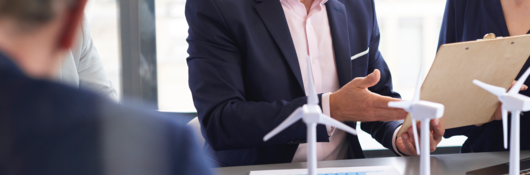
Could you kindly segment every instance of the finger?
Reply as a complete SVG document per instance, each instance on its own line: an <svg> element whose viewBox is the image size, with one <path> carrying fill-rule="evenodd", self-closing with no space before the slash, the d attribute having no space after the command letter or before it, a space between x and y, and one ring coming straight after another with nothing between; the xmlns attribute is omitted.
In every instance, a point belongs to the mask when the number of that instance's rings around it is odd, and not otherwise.
<svg viewBox="0 0 530 175"><path fill-rule="evenodd" d="M378 108L374 109L371 110L375 110L372 113L374 121L392 121L405 119L408 113L405 110L396 108Z"/></svg>
<svg viewBox="0 0 530 175"><path fill-rule="evenodd" d="M414 132L415 132L412 127L409 127L407 134L408 133L410 137L410 140L408 140L412 143L410 144L413 144L415 149L417 148L415 147L420 145L417 145L416 144L414 136ZM418 135L418 143L419 144L420 144L419 141L420 142L419 138L420 139Z"/></svg>
<svg viewBox="0 0 530 175"><path fill-rule="evenodd" d="M386 96L383 96L373 93L372 92L373 96L371 99L372 106L380 108L389 108L388 105L389 102L396 101L401 101L401 99L394 98Z"/></svg>
<svg viewBox="0 0 530 175"><path fill-rule="evenodd" d="M352 82L355 86L361 89L365 89L371 87L375 85L379 82L380 78L380 71L377 69L376 68L373 72L365 77L359 78L355 78Z"/></svg>
<svg viewBox="0 0 530 175"><path fill-rule="evenodd" d="M524 91L528 89L528 86L527 86L523 84L520 89L520 91ZM515 81L512 81L512 85L509 87L512 88L513 86L513 84L514 86L517 81L513 80Z"/></svg>
<svg viewBox="0 0 530 175"><path fill-rule="evenodd" d="M409 137L410 135L410 140L411 142L415 142L414 139L414 133L412 132L414 132L412 127L409 127L408 131Z"/></svg>
<svg viewBox="0 0 530 175"><path fill-rule="evenodd" d="M433 119L435 120L431 120L431 129L433 132L433 137L434 139L437 143L440 142L445 132L445 130L443 126L440 121L440 119Z"/></svg>
<svg viewBox="0 0 530 175"><path fill-rule="evenodd" d="M414 155L418 155L418 151L415 150L419 148L416 147L416 141L414 139L414 132L415 132L413 128L411 127L410 126L408 133L410 137L409 141L412 146L411 145L412 149L413 147L412 152L414 152L413 156ZM418 147L420 143L421 142L419 136L418 137Z"/></svg>
<svg viewBox="0 0 530 175"><path fill-rule="evenodd" d="M418 136L418 140L420 143L421 145L421 140L420 142L421 136L421 121L419 122L417 122L417 126L418 130L416 131Z"/></svg>
<svg viewBox="0 0 530 175"><path fill-rule="evenodd" d="M418 134L418 143L420 146L421 147L421 131L420 133L421 129L421 121L417 123L418 130L414 131L415 130L411 130L411 132L417 132ZM414 140L411 141L414 143ZM417 148L417 149L421 149L422 148ZM431 135L432 137L432 134Z"/></svg>
<svg viewBox="0 0 530 175"><path fill-rule="evenodd" d="M417 156L416 147L415 149L414 143L413 145L411 141L410 143L410 135L407 133L403 133L402 136L402 141L406 149L407 153L408 154L413 156Z"/></svg>
<svg viewBox="0 0 530 175"><path fill-rule="evenodd" d="M438 142L435 140L433 135L434 135L431 131L430 138L430 152L434 152L436 149Z"/></svg>
<svg viewBox="0 0 530 175"><path fill-rule="evenodd" d="M372 116L373 114L374 118L379 119L383 121L401 120L406 118L408 112L402 109L396 108L376 108L372 109Z"/></svg>

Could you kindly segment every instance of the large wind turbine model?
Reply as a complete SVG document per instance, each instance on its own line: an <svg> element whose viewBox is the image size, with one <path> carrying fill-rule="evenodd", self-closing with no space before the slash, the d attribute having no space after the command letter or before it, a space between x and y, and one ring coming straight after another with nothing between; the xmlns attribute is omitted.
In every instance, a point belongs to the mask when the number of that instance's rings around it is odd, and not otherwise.
<svg viewBox="0 0 530 175"><path fill-rule="evenodd" d="M307 126L307 157L308 175L316 175L317 162L316 151L316 128L317 124L325 124L350 133L356 135L356 131L350 127L330 117L323 114L318 104L318 98L313 82L312 70L311 65L311 61L308 56L308 79L308 83L306 93L308 97L308 103L297 109L284 121L278 126L270 132L264 137L264 141L268 140L300 119L303 119Z"/></svg>
<svg viewBox="0 0 530 175"><path fill-rule="evenodd" d="M412 101L407 101L389 102L388 107L401 108L410 113L411 114L412 124L415 142L417 152L420 156L420 175L430 175L430 122L431 119L442 118L444 111L444 105L427 101L421 101L420 98L421 82L422 78L423 66L421 66L416 88L414 96ZM421 120L421 150L418 144L418 136L417 131L416 120Z"/></svg>
<svg viewBox="0 0 530 175"><path fill-rule="evenodd" d="M518 175L520 171L520 115L521 111L526 111L530 110L530 98L526 96L519 94L519 91L521 87L530 74L530 67L519 79L512 87L507 93L504 88L491 85L482 82L478 80L473 80L473 83L488 91L493 94L497 96L500 102L502 102L502 118L503 122L504 142L504 147L507 148L507 114L509 110L512 115L511 127L510 148L510 158L509 169L510 175Z"/></svg>

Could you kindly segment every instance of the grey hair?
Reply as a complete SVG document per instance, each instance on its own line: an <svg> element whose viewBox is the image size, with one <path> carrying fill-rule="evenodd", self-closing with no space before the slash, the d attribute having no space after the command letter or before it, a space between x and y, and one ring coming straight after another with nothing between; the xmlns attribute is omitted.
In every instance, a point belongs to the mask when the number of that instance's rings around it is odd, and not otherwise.
<svg viewBox="0 0 530 175"><path fill-rule="evenodd" d="M77 2L79 0L0 0L0 17L8 17L15 20L19 24L24 28L33 28L40 25L45 24L50 21L54 19L57 15L54 8L55 3L67 3L68 7L73 7Z"/></svg>

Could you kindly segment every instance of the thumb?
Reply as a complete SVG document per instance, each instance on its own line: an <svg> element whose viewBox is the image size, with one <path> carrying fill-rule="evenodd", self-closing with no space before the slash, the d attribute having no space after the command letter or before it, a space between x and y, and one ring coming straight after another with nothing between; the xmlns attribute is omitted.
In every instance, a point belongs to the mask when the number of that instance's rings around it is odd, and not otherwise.
<svg viewBox="0 0 530 175"><path fill-rule="evenodd" d="M376 68L373 72L365 77L361 78L358 79L358 81L354 81L356 86L359 88L364 89L374 86L379 82L380 78L380 71L377 69Z"/></svg>

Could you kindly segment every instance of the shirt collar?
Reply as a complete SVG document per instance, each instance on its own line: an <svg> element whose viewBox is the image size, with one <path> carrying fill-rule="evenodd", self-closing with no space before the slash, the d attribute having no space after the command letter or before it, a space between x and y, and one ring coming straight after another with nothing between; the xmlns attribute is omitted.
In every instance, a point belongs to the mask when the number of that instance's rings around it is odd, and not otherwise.
<svg viewBox="0 0 530 175"><path fill-rule="evenodd" d="M321 5L323 5L329 0L316 0L314 1L319 1L317 2Z"/></svg>
<svg viewBox="0 0 530 175"><path fill-rule="evenodd" d="M300 0L280 0L280 2L296 3L301 3ZM317 2L318 3L321 5L323 5L329 0L315 0L313 3Z"/></svg>

